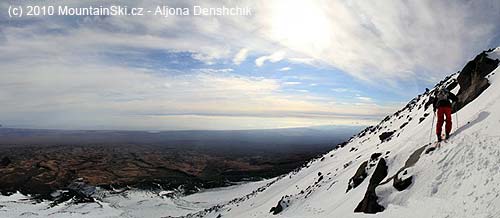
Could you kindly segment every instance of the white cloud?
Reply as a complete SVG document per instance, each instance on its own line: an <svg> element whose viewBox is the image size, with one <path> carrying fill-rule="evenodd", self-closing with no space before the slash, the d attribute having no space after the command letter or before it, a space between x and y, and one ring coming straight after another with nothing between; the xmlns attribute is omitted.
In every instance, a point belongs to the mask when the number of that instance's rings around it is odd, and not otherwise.
<svg viewBox="0 0 500 218"><path fill-rule="evenodd" d="M127 56L151 50L169 52L190 52L194 58L212 65L221 61L240 63L246 59L250 48L254 54L268 54L254 60L257 66L286 59L292 62L334 67L366 81L379 84L395 83L399 80L413 80L417 78L439 78L462 67L464 61L490 44L498 31L500 4L497 0L457 1L394 1L384 0L368 3L363 0L343 1L283 1L275 0L270 5L268 1L230 1L198 2L196 4L251 6L257 14L247 17L231 16L211 17L171 17L167 19L152 16L136 17L119 16L66 19L49 17L25 18L2 23L0 34L0 103L0 120L30 125L65 126L81 125L102 127L119 122L121 127L136 125L173 128L177 125L188 125L189 121L203 116L207 127L214 123L215 116L232 117L230 125L237 125L236 117L280 118L279 124L292 119L338 119L343 116L354 117L372 117L383 116L395 109L393 105L377 105L367 101L355 107L340 103L330 104L331 99L320 100L302 95L288 95L282 92L282 84L271 79L238 76L230 69L200 69L197 73L152 71L149 67L127 67L118 60L108 60L110 53ZM157 121L143 114L182 114L189 114L189 118L179 116ZM152 6L150 1L127 1L132 6ZM306 16L298 16L290 12L304 8ZM286 20L287 16L294 16L297 25ZM85 5L89 3L74 1L66 4ZM188 0L171 4L195 4ZM0 9L6 11L7 3L2 3ZM286 11L289 4L294 4L293 10ZM343 89L332 89L337 92L348 91Z"/></svg>
<svg viewBox="0 0 500 218"><path fill-rule="evenodd" d="M291 57L286 60L288 60L295 63L305 64L309 65L313 65L317 64L318 60L312 59L314 58L295 57Z"/></svg>
<svg viewBox="0 0 500 218"><path fill-rule="evenodd" d="M262 56L256 59L255 62L256 66L260 67L263 66L266 61L268 61L274 63L283 60L285 57L285 52L281 51L279 51L267 56Z"/></svg>
<svg viewBox="0 0 500 218"><path fill-rule="evenodd" d="M195 70L203 73L227 73L234 72L234 69L230 68L199 68L201 69L197 69Z"/></svg>
<svg viewBox="0 0 500 218"><path fill-rule="evenodd" d="M281 72L285 71L288 71L292 69L289 67L284 67L282 68L281 68L277 71L283 71Z"/></svg>
<svg viewBox="0 0 500 218"><path fill-rule="evenodd" d="M373 85L379 84L398 85L399 80L412 80L434 76L438 78L459 70L468 59L482 50L488 48L499 32L500 2L495 0L463 1L437 1L433 0L413 1L400 1L384 0L368 3L364 0L344 1L295 1L277 0L268 8L268 13L261 13L271 23L267 31L269 37L289 49L312 59L342 70ZM303 16L297 16L298 12Z"/></svg>
<svg viewBox="0 0 500 218"><path fill-rule="evenodd" d="M237 62L245 56L245 48L261 54L276 54L258 58L255 65L262 66L267 61L277 61L285 59L275 51L286 51L288 61L312 64L325 64L341 69L354 76L369 82L377 81L412 80L416 78L439 78L461 68L464 62L479 51L486 48L499 33L500 4L497 0L459 1L436 1L432 0L412 1L398 1L384 0L368 3L362 0L346 1L297 1L276 0L271 2L263 1L221 1L196 3L205 5L250 6L256 13L252 16L224 16L207 19L203 17L178 17L172 16L167 19L152 16L136 17L117 16L104 18L98 17L83 19L76 24L49 17L37 18L37 32L37 38L42 39L47 29L64 29L64 35L55 32L46 37L47 41L58 41L58 47L67 47L92 50L119 46L193 52L195 57L207 63L214 63L220 59L228 59ZM5 39L13 31L29 32L29 27L4 28ZM151 1L133 1L129 5L147 7L151 6ZM183 6L195 3L188 1L182 1ZM72 5L84 5L88 3L71 2ZM8 3L0 5L5 11ZM300 17L295 11L302 12ZM175 1L172 6L180 3Z"/></svg>
<svg viewBox="0 0 500 218"><path fill-rule="evenodd" d="M343 88L335 88L331 89L332 91L337 92L349 92L350 90L351 89Z"/></svg>
<svg viewBox="0 0 500 218"><path fill-rule="evenodd" d="M299 85L303 83L295 81L291 81L289 82L284 82L285 85Z"/></svg>
<svg viewBox="0 0 500 218"><path fill-rule="evenodd" d="M372 101L372 98L364 96L358 96L357 99L364 101Z"/></svg>
<svg viewBox="0 0 500 218"><path fill-rule="evenodd" d="M195 72L180 74L173 74L169 72L154 72L150 70L117 66L110 66L97 60L86 59L84 63L70 57L63 57L51 63L48 56L37 60L46 64L40 66L28 59L10 63L6 62L2 63L6 70L0 73L0 101L3 102L0 108L0 120L7 126L40 128L107 129L222 129L287 127L333 123L373 122L395 108L381 105L356 107L353 111L350 105L333 105L330 99L302 95L306 92L295 95L282 92L282 83L275 80L256 77L239 76L234 73L207 69L200 69Z"/></svg>
<svg viewBox="0 0 500 218"><path fill-rule="evenodd" d="M244 61L247 57L249 50L245 48L241 49L240 50L235 56L234 55L233 62L234 64L238 65Z"/></svg>
<svg viewBox="0 0 500 218"><path fill-rule="evenodd" d="M439 78L460 69L466 61L483 49L488 48L500 31L498 20L500 20L500 2L495 0L463 1L436 1L432 0L414 1L397 1L385 0L369 3L362 0L347 1L295 1L277 0L258 9L262 17L256 17L262 25L262 34L290 50L289 60L310 64L322 63L341 69L354 76L372 84L382 84L397 85L398 80L413 80L423 78ZM262 59L256 63L259 67L266 62ZM302 12L300 17L293 11Z"/></svg>

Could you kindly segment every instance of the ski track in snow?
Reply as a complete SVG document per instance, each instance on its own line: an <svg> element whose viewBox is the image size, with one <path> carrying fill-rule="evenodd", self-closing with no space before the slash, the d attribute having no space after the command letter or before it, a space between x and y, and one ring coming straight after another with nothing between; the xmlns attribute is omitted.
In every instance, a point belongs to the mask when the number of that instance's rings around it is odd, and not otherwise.
<svg viewBox="0 0 500 218"><path fill-rule="evenodd" d="M98 203L80 204L63 204L50 208L48 202L34 203L19 193L9 196L0 196L0 217L200 217L263 217L317 218L344 217L419 218L423 217L442 218L459 218L463 217L488 218L500 218L500 132L497 128L500 124L500 82L498 76L500 69L497 68L487 77L491 84L479 97L458 112L458 130L454 122L451 138L435 150L427 154L423 152L414 164L417 156L410 157L418 148L427 149L431 132L432 106L426 109L423 105L429 97L429 93L425 93L412 100L407 106L395 114L385 119L378 125L359 134L343 147L332 151L322 157L311 161L301 169L273 179L230 187L204 191L193 195L175 198L164 198L153 192L133 191L118 195L105 195ZM363 198L376 165L382 157L386 161L388 174L383 181L388 181L375 188L379 204L385 207L385 211L375 214L353 213L354 209ZM365 160L367 177L356 187L346 192L349 182L360 166ZM412 178L412 182L406 190L398 191L393 187L393 176L401 179ZM379 134L395 130L393 137L382 143ZM279 201L284 208L277 216L269 212L271 208L277 206ZM459 75L453 74L440 85L447 85ZM490 56L500 57L499 47ZM380 157L370 160L373 153L381 153ZM458 87L450 91L457 93Z"/></svg>

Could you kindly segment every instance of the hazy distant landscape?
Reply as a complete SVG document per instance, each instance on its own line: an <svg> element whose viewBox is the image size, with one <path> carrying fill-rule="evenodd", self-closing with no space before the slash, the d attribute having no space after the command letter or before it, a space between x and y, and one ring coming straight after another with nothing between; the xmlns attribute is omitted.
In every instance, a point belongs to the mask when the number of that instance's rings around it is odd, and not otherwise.
<svg viewBox="0 0 500 218"><path fill-rule="evenodd" d="M86 185L116 188L129 186L148 189L154 188L171 189L182 187L182 191L190 193L202 188L226 186L238 181L268 178L286 173L300 166L312 158L330 150L339 143L343 142L360 129L361 127L325 126L324 127L258 130L212 131L166 131L156 132L134 131L41 130L29 129L0 128L0 191L7 193L19 190L28 194L35 194L42 198L51 198L50 194L59 189L66 189L80 177Z"/></svg>

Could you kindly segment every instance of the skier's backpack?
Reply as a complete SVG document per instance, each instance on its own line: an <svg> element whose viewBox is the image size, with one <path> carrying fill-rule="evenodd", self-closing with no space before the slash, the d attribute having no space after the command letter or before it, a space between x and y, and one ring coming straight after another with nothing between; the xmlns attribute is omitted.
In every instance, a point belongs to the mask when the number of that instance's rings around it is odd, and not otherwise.
<svg viewBox="0 0 500 218"><path fill-rule="evenodd" d="M447 90L443 89L441 89L436 93L436 97L438 101L438 102L444 100L448 100L448 94Z"/></svg>

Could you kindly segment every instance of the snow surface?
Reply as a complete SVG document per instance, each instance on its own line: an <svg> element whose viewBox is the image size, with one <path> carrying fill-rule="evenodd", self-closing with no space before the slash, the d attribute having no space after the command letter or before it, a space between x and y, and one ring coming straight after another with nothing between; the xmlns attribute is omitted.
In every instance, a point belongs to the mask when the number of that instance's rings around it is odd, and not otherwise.
<svg viewBox="0 0 500 218"><path fill-rule="evenodd" d="M72 204L70 201L51 208L48 201L37 203L28 197L18 193L8 196L4 196L0 195L0 217L21 217L25 216L30 217L148 217L179 216L195 212L220 204L226 203L234 198L244 195L256 189L269 182L271 180L265 180L257 182L245 183L228 187L205 190L188 196L172 197L165 197L173 191L162 191L158 192L134 190L125 192L118 194L112 194L103 190L97 195L98 203Z"/></svg>
<svg viewBox="0 0 500 218"><path fill-rule="evenodd" d="M496 59L500 60L500 47L498 47L491 52L489 52L487 53L488 57L494 60Z"/></svg>
<svg viewBox="0 0 500 218"><path fill-rule="evenodd" d="M451 139L429 154L423 153L414 165L406 169L407 175L396 174L404 166L411 154L435 140L431 106L426 109L423 105L428 99L430 91L418 96L401 110L383 120L380 124L357 135L344 147L332 151L320 158L313 160L301 169L273 179L202 192L189 196L174 198L163 197L156 193L140 191L127 192L120 195L104 195L98 203L71 205L63 204L52 208L48 207L48 202L34 203L21 194L15 194L11 196L0 196L0 217L161 217L176 216L213 218L218 217L286 217L295 218L316 217L320 218L343 217L419 218L423 217L446 218L474 217L481 218L496 218L500 216L500 133L497 128L500 124L500 67L487 76L491 84L478 98L453 115L454 122ZM354 209L363 198L376 165L380 158L385 158L388 168L388 175L385 179L395 176L402 179L412 177L412 184L404 191L397 191L390 181L376 188L378 203L387 208L382 212L375 214L353 213ZM355 173L360 165L368 160L368 176L359 186L346 192L350 179ZM286 208L277 215L270 214L270 209L276 206L281 199L286 200L281 204ZM391 140L383 142L378 138L382 132L395 131ZM445 86L451 83L459 74L453 74L437 86ZM377 152L382 154L379 159L370 160L371 155ZM498 47L489 57L499 56L500 51ZM457 93L458 87L451 91Z"/></svg>

